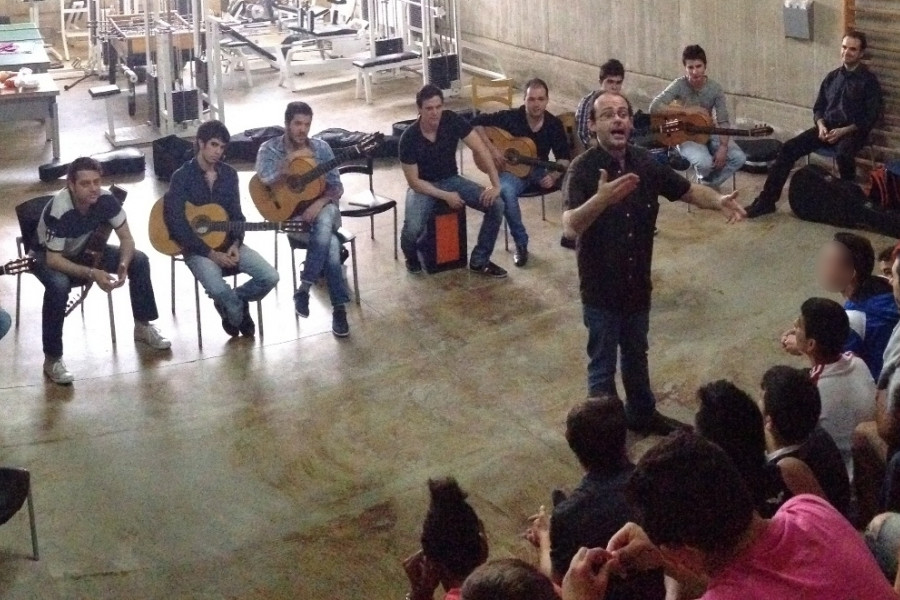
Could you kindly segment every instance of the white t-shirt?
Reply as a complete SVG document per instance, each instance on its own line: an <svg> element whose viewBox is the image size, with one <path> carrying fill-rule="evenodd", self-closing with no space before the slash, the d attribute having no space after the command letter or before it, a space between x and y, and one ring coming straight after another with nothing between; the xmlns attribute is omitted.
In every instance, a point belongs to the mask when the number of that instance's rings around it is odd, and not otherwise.
<svg viewBox="0 0 900 600"><path fill-rule="evenodd" d="M869 369L863 360L851 353L845 353L836 363L815 366L811 373L812 380L816 382L821 398L822 408L819 425L831 435L840 451L851 480L853 476L851 447L853 431L859 423L875 420L875 404L876 386Z"/></svg>

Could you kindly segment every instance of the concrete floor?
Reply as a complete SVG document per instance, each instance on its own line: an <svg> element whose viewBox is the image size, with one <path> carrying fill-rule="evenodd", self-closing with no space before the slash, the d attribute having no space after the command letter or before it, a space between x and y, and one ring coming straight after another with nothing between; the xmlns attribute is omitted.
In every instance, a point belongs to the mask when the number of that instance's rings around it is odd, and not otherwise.
<svg viewBox="0 0 900 600"><path fill-rule="evenodd" d="M561 435L566 410L584 395L586 333L581 323L574 254L559 247L561 196L548 197L548 220L542 223L537 200L524 201L533 258L526 269L516 269L499 241L493 259L511 271L506 281L485 280L462 271L413 278L392 256L390 216L377 218L375 241L368 239L366 221L344 223L357 233L362 307L350 306L351 338L339 341L331 335L327 294L317 289L308 321L293 317L287 245L280 239L282 283L265 302L265 339L226 339L209 301L203 298L204 348L197 349L191 281L184 266L178 266L178 310L169 311L168 259L150 250L145 225L151 204L165 189L153 176L149 151L146 175L119 179L130 191L126 208L140 247L151 255L161 326L173 341L172 353L157 355L133 344L127 293L115 292L119 345L111 347L102 291L87 300L85 317L71 315L65 329L66 360L78 379L71 388L47 384L40 371L40 285L31 277L23 278L22 324L0 343L0 464L24 466L32 471L42 559L28 561L28 528L24 512L0 529L0 598L259 598L401 598L407 589L399 561L415 550L426 503L426 478L454 474L468 491L487 528L493 556L532 555L520 536L528 516L549 500L549 490L576 482L580 472ZM832 235L832 229L798 221L786 211L756 222L729 227L717 214L689 212L684 204L666 204L661 211L654 269L656 286L651 331L651 375L663 411L690 421L696 386L723 376L754 392L764 368L778 362L801 363L780 353L776 339L806 297L818 293L812 272L815 250ZM232 131L279 123L286 100L307 99L317 112L313 127L390 131L391 122L414 116L415 78L378 85L373 106L353 99L353 83L348 78L294 94L277 87L276 74L258 72L253 91L237 85L228 91L226 120ZM0 236L3 260L14 257L15 204L60 186L38 183L36 167L51 157L37 122L0 125ZM88 98L90 83L61 94L63 157L106 150L103 105ZM401 200L406 186L396 162L378 165L376 190ZM762 177L741 173L737 185L748 201L762 185ZM0 305L13 310L15 279L0 280ZM271 257L272 234L248 234L247 243ZM481 219L470 212L468 233L473 240ZM635 457L654 441L631 440ZM257 217L250 201L243 205L251 220ZM575 99L554 98L556 110ZM873 235L877 248L890 241ZM468 156L466 174L476 173Z"/></svg>

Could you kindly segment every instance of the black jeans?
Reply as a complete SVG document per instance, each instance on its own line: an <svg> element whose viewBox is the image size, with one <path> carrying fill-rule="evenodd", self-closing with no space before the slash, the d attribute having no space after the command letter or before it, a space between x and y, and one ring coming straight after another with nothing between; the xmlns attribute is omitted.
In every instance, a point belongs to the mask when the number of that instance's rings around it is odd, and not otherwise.
<svg viewBox="0 0 900 600"><path fill-rule="evenodd" d="M823 147L830 147L834 148L841 179L853 181L856 175L855 157L858 152L865 144L867 135L857 131L843 137L834 145L827 144L818 138L818 128L814 127L803 132L785 143L770 170L763 189L759 197L762 202L774 205L779 199L784 186L796 161L805 156Z"/></svg>
<svg viewBox="0 0 900 600"><path fill-rule="evenodd" d="M66 306L71 288L82 283L61 272L49 268L46 264L46 255L39 251L36 255L37 264L32 272L45 287L42 314L42 335L43 351L48 357L59 358L63 355L62 335ZM128 272L128 282L133 316L136 321L150 322L159 318L150 276L150 268L147 256L142 252L135 250ZM114 273L118 270L119 258L119 247L107 245L100 267L108 272Z"/></svg>

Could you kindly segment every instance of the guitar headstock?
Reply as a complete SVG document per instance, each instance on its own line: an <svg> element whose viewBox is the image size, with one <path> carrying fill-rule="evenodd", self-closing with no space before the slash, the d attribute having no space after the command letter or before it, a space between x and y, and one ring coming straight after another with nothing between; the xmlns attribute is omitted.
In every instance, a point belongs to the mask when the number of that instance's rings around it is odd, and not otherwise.
<svg viewBox="0 0 900 600"><path fill-rule="evenodd" d="M17 259L8 262L0 268L0 273L7 275L15 275L28 272L36 265L36 258L29 256Z"/></svg>
<svg viewBox="0 0 900 600"><path fill-rule="evenodd" d="M670 134L685 130L686 126L685 122L679 119L668 119L661 125L658 128L659 133L666 134Z"/></svg>
<svg viewBox="0 0 900 600"><path fill-rule="evenodd" d="M355 145L353 147L353 153L357 155L366 155L384 143L385 134L381 132L377 132L368 135Z"/></svg>
<svg viewBox="0 0 900 600"><path fill-rule="evenodd" d="M763 137L772 135L774 131L772 127L767 125L757 125L749 130L749 137Z"/></svg>

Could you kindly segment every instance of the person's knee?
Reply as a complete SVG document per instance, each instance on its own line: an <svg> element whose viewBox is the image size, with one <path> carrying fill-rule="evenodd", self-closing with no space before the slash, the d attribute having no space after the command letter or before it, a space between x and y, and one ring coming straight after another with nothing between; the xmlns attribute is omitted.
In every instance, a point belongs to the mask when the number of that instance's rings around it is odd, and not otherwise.
<svg viewBox="0 0 900 600"><path fill-rule="evenodd" d="M149 260L146 254L139 250L135 250L129 267L129 273L135 273L145 271L149 271Z"/></svg>
<svg viewBox="0 0 900 600"><path fill-rule="evenodd" d="M280 274L273 268L269 268L262 276L262 281L263 285L270 289L274 288L280 280Z"/></svg>

